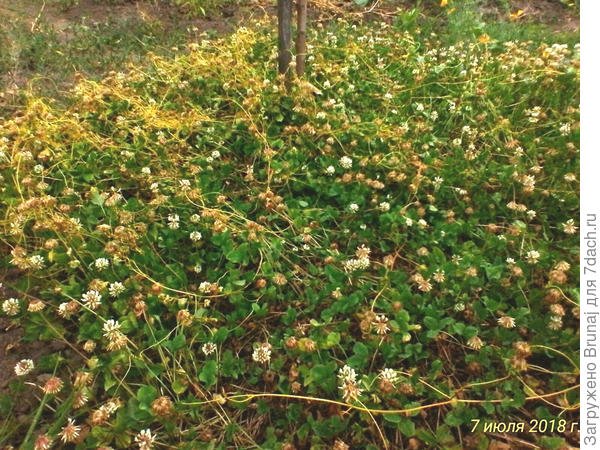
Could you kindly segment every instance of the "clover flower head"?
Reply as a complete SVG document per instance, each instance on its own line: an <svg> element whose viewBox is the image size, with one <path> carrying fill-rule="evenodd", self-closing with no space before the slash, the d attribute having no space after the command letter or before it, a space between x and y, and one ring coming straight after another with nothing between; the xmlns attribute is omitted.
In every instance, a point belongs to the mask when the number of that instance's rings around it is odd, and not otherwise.
<svg viewBox="0 0 600 450"><path fill-rule="evenodd" d="M15 374L18 376L24 376L30 373L35 367L33 360L29 359L22 359L15 365L14 370Z"/></svg>

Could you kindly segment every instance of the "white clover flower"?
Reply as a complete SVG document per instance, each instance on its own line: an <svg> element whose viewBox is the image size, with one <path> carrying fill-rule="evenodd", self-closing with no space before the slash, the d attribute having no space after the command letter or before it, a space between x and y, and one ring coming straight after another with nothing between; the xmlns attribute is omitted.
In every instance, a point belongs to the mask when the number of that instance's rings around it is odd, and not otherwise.
<svg viewBox="0 0 600 450"><path fill-rule="evenodd" d="M68 318L71 316L71 312L69 309L69 303L67 302L63 302L58 306L57 311L57 312L59 316L64 318Z"/></svg>
<svg viewBox="0 0 600 450"><path fill-rule="evenodd" d="M178 215L176 214L169 214L167 220L168 218L168 227L171 229L175 230L179 228L179 221L180 219Z"/></svg>
<svg viewBox="0 0 600 450"><path fill-rule="evenodd" d="M342 398L347 402L355 400L359 398L363 391L359 387L357 383L357 376L355 371L350 366L346 365L338 371L338 378L340 381L339 389L342 391Z"/></svg>
<svg viewBox="0 0 600 450"><path fill-rule="evenodd" d="M265 364L269 362L271 358L271 345L268 343L262 343L254 349L252 356L253 360L257 362Z"/></svg>
<svg viewBox="0 0 600 450"><path fill-rule="evenodd" d="M357 379L357 375L354 369L348 365L344 365L343 367L338 370L338 378L343 382L347 382L356 383Z"/></svg>
<svg viewBox="0 0 600 450"><path fill-rule="evenodd" d="M474 336L468 340L466 345L475 350L479 350L484 346L484 342L478 336Z"/></svg>
<svg viewBox="0 0 600 450"><path fill-rule="evenodd" d="M202 281L204 282L201 282L198 288L199 291L203 293L210 293L211 287L211 283L207 281Z"/></svg>
<svg viewBox="0 0 600 450"><path fill-rule="evenodd" d="M182 191L188 191L191 187L191 182L187 179L183 179L179 180L179 185Z"/></svg>
<svg viewBox="0 0 600 450"><path fill-rule="evenodd" d="M93 310L97 309L100 306L102 297L98 291L94 290L90 290L82 295L82 302L86 304L87 307Z"/></svg>
<svg viewBox="0 0 600 450"><path fill-rule="evenodd" d="M539 252L535 250L531 250L527 252L526 257L526 261L530 264L536 264L541 256Z"/></svg>
<svg viewBox="0 0 600 450"><path fill-rule="evenodd" d="M334 166L331 165L327 167L325 173L326 171L326 174L331 176L332 175L335 173L335 169Z"/></svg>
<svg viewBox="0 0 600 450"><path fill-rule="evenodd" d="M94 263L94 267L95 266L97 270L101 271L109 267L110 263L108 259L107 258L101 257L102 258L97 258Z"/></svg>
<svg viewBox="0 0 600 450"><path fill-rule="evenodd" d="M18 376L24 376L30 373L35 367L33 360L29 359L22 359L15 365L14 370L15 374Z"/></svg>
<svg viewBox="0 0 600 450"><path fill-rule="evenodd" d="M81 427L75 424L74 420L71 418L69 418L66 425L62 427L62 428L59 434L63 443L71 443L76 441L79 436L81 429Z"/></svg>
<svg viewBox="0 0 600 450"><path fill-rule="evenodd" d="M411 218L407 217L405 217L405 222L406 226L411 227L413 224L413 220Z"/></svg>
<svg viewBox="0 0 600 450"><path fill-rule="evenodd" d="M114 414L122 405L120 399L116 398L118 399L112 399L108 401L103 405L100 408L105 411L110 415Z"/></svg>
<svg viewBox="0 0 600 450"><path fill-rule="evenodd" d="M501 326L505 328L513 328L516 326L516 322L514 318L507 316L503 316L497 319L497 323Z"/></svg>
<svg viewBox="0 0 600 450"><path fill-rule="evenodd" d="M445 281L445 274L444 270L437 269L433 275L433 278L435 282L441 283Z"/></svg>
<svg viewBox="0 0 600 450"><path fill-rule="evenodd" d="M145 175L150 175L151 173L151 169L148 167L144 167L141 169L141 173Z"/></svg>
<svg viewBox="0 0 600 450"><path fill-rule="evenodd" d="M359 206L355 203L351 203L349 206L349 210L353 213L354 213L358 212L359 208Z"/></svg>
<svg viewBox="0 0 600 450"><path fill-rule="evenodd" d="M202 234L201 233L197 231L192 231L189 236L191 241L195 242L199 242L202 238Z"/></svg>
<svg viewBox="0 0 600 450"><path fill-rule="evenodd" d="M39 312L43 310L46 306L41 300L35 299L31 300L28 304L27 309L29 312Z"/></svg>
<svg viewBox="0 0 600 450"><path fill-rule="evenodd" d="M524 175L522 179L522 183L525 188L532 190L535 186L536 180L535 181L535 176L531 175Z"/></svg>
<svg viewBox="0 0 600 450"><path fill-rule="evenodd" d="M423 112L425 108L423 104L421 103L417 103L415 107L416 111L421 112Z"/></svg>
<svg viewBox="0 0 600 450"><path fill-rule="evenodd" d="M219 159L221 155L219 151L217 150L215 150L211 152L211 157L214 159Z"/></svg>
<svg viewBox="0 0 600 450"><path fill-rule="evenodd" d="M192 214L189 219L190 222L194 224L199 223L201 219L201 216L198 214Z"/></svg>
<svg viewBox="0 0 600 450"><path fill-rule="evenodd" d="M2 303L2 309L5 314L9 316L14 316L18 314L20 310L20 307L19 300L15 298L9 298Z"/></svg>
<svg viewBox="0 0 600 450"><path fill-rule="evenodd" d="M155 441L156 436L152 434L150 429L145 429L136 434L134 441L138 446L139 450L151 450Z"/></svg>
<svg viewBox="0 0 600 450"><path fill-rule="evenodd" d="M393 384L395 384L399 379L398 375L396 370L388 368L385 368L380 371L379 376L382 379Z"/></svg>
<svg viewBox="0 0 600 450"><path fill-rule="evenodd" d="M379 204L379 209L383 212L387 212L390 210L390 206L391 207L389 202L382 202L380 203Z"/></svg>
<svg viewBox="0 0 600 450"><path fill-rule="evenodd" d="M563 228L563 231L567 234L575 234L577 231L578 227L575 226L573 218L566 221L566 222L562 224Z"/></svg>
<svg viewBox="0 0 600 450"><path fill-rule="evenodd" d="M378 314L375 318L371 324L375 330L376 334L380 335L384 335L388 333L390 329L388 325L388 318L383 314Z"/></svg>
<svg viewBox="0 0 600 450"><path fill-rule="evenodd" d="M127 342L127 338L120 330L122 325L117 321L113 319L109 319L104 323L103 328L103 335L108 341L107 349L111 351L120 349L126 346Z"/></svg>
<svg viewBox="0 0 600 450"><path fill-rule="evenodd" d="M563 324L562 317L557 315L554 315L550 317L550 321L548 325L548 328L554 331L559 330L562 328Z"/></svg>
<svg viewBox="0 0 600 450"><path fill-rule="evenodd" d="M108 290L111 297L118 297L119 295L125 291L125 286L120 282L114 282L109 285L109 286Z"/></svg>
<svg viewBox="0 0 600 450"><path fill-rule="evenodd" d="M18 152L15 156L16 156L16 159L20 159L23 161L29 161L33 160L33 155L30 151L26 150Z"/></svg>
<svg viewBox="0 0 600 450"><path fill-rule="evenodd" d="M516 259L508 257L510 258L506 258L506 263L510 265L511 265L515 264L515 260Z"/></svg>
<svg viewBox="0 0 600 450"><path fill-rule="evenodd" d="M103 336L109 339L115 335L116 333L120 333L121 324L115 320L113 319L108 319L103 325Z"/></svg>
<svg viewBox="0 0 600 450"><path fill-rule="evenodd" d="M536 211L532 210L528 210L526 213L527 216L529 220L533 220L536 216L537 215Z"/></svg>
<svg viewBox="0 0 600 450"><path fill-rule="evenodd" d="M38 164L33 167L33 169L34 173L39 174L41 174L43 172L44 168L44 166L40 164Z"/></svg>
<svg viewBox="0 0 600 450"><path fill-rule="evenodd" d="M364 390L360 388L357 383L352 383L348 382L340 385L338 389L342 390L342 396L343 400L347 402L354 401L358 400Z"/></svg>
<svg viewBox="0 0 600 450"><path fill-rule="evenodd" d="M28 258L29 265L32 269L36 270L40 270L44 268L45 262L45 260L43 256L39 255L32 255L32 256Z"/></svg>
<svg viewBox="0 0 600 450"><path fill-rule="evenodd" d="M370 265L370 261L368 257L358 258L346 260L343 264L344 268L347 272L353 272L359 270L363 270L367 269Z"/></svg>
<svg viewBox="0 0 600 450"><path fill-rule="evenodd" d="M528 119L530 123L536 123L540 121L542 111L540 106L536 106L532 108L525 110L525 115L528 116Z"/></svg>
<svg viewBox="0 0 600 450"><path fill-rule="evenodd" d="M350 157L346 156L342 156L344 157L341 157L339 162L341 167L345 169L349 169L352 167L353 161Z"/></svg>
<svg viewBox="0 0 600 450"><path fill-rule="evenodd" d="M210 342L203 345L202 348L203 353L207 356L213 353L217 350L217 348L216 344Z"/></svg>
<svg viewBox="0 0 600 450"><path fill-rule="evenodd" d="M466 306L463 302L459 302L454 305L454 310L457 312L461 312L465 310Z"/></svg>

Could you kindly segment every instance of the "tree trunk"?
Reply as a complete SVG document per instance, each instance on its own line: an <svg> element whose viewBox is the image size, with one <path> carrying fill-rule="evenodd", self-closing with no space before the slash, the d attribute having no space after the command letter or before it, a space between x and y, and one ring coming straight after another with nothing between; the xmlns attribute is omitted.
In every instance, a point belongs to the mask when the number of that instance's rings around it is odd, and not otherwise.
<svg viewBox="0 0 600 450"><path fill-rule="evenodd" d="M292 58L291 47L292 33L291 29L292 11L292 0L277 0L278 30L278 65L279 73L288 75L290 63Z"/></svg>
<svg viewBox="0 0 600 450"><path fill-rule="evenodd" d="M300 78L304 73L305 69L306 51L307 53L306 40L307 16L307 8L308 0L296 0L297 12L297 26L296 49L296 73Z"/></svg>

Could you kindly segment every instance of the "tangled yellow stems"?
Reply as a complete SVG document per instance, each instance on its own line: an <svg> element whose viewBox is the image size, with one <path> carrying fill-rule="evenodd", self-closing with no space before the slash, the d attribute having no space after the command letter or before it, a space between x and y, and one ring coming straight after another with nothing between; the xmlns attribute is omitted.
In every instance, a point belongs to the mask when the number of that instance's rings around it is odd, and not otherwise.
<svg viewBox="0 0 600 450"><path fill-rule="evenodd" d="M398 409L374 409L334 400L316 397L286 394L266 393L253 393L251 394L238 394L228 395L216 394L213 399L201 402L182 402L183 405L196 406L213 403L217 403L222 404L228 401L236 403L245 403L256 398L280 398L332 404L346 408L371 414L407 414L429 409L448 405L455 406L462 403L467 404L500 403L506 400L501 399L481 400L452 398L448 400L410 408ZM579 384L558 391L541 395L532 395L525 398L526 401L541 400L557 396L579 388Z"/></svg>

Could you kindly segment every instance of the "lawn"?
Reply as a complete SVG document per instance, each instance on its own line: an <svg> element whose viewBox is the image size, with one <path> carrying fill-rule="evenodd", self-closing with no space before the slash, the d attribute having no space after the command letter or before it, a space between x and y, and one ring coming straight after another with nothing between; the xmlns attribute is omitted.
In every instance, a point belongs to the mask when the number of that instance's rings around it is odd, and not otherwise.
<svg viewBox="0 0 600 450"><path fill-rule="evenodd" d="M121 18L115 22L66 26L67 35L41 20L29 33L17 21L4 26L3 38L16 50L3 60L4 87L0 133L0 362L0 445L26 449L70 448L293 449L562 449L578 447L579 273L579 38L577 30L560 24L577 15L577 8L549 1L564 18L539 23L509 2L451 2L447 4L406 2L361 16L371 6L324 10L310 22L306 76L287 81L277 73L276 28L272 16L236 12L237 25L208 30L197 26L224 21L177 12L174 19ZM190 21L175 33L177 18Z"/></svg>

